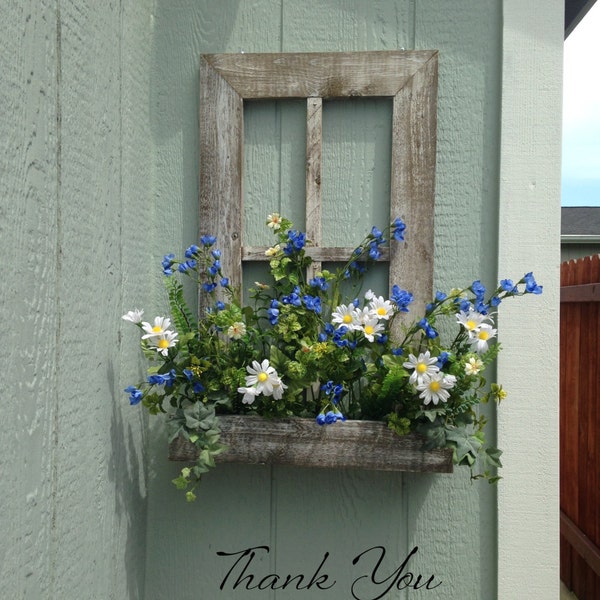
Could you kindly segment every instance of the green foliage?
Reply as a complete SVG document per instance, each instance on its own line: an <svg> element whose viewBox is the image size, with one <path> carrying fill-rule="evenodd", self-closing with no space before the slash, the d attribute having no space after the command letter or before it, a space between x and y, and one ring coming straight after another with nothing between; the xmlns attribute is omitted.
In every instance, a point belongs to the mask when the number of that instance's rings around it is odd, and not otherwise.
<svg viewBox="0 0 600 600"><path fill-rule="evenodd" d="M413 295L394 284L389 300L370 291L357 298L364 273L379 257L387 236L403 241L404 224L398 219L382 232L374 227L339 271L321 271L307 281L307 268L313 263L305 249L311 242L287 220L274 213L267 222L276 239L267 253L270 258L270 279L256 284L249 290L251 302L246 306L223 272L214 238L206 236L185 251L185 260L167 254L162 262L171 317L157 317L152 325L142 321L141 311L132 311L123 317L142 329L142 350L149 363L147 380L127 390L131 404L141 403L151 415L165 414L169 440L182 436L198 448L198 459L192 466L184 467L173 483L192 502L200 477L215 465L215 458L226 449L220 440L219 414L254 414L269 418L295 416L313 417L320 425L347 419L383 420L400 436L415 431L423 436L425 448L452 448L455 464L470 467L473 477L497 481L496 470L501 467L499 450L488 445L485 439L486 418L478 414L478 405L489 401L500 402L506 395L500 384L487 382L483 375L497 357L501 345L494 343L492 311L504 298L542 292L530 273L514 285L506 280L488 295L479 281L448 294L438 292L423 314L409 324L398 323L400 314L408 311ZM176 278L188 278L201 289L203 312L196 320L185 301L183 284Z"/></svg>

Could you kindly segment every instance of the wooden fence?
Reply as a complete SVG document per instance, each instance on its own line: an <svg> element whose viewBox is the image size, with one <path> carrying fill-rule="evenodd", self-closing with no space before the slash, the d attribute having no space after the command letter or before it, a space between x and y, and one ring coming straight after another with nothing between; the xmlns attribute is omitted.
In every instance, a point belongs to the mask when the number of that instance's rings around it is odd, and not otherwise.
<svg viewBox="0 0 600 600"><path fill-rule="evenodd" d="M579 600L600 600L600 363L600 254L561 264L560 356L560 430L561 434L560 453L561 561L561 579L569 589L573 590Z"/></svg>

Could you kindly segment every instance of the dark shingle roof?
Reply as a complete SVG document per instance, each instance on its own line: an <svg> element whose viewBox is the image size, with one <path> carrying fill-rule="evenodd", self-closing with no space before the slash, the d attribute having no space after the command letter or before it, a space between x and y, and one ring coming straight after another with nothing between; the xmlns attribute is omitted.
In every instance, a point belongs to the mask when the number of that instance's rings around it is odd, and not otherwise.
<svg viewBox="0 0 600 600"><path fill-rule="evenodd" d="M561 235L600 235L600 207L562 207L561 212Z"/></svg>
<svg viewBox="0 0 600 600"><path fill-rule="evenodd" d="M597 0L565 0L565 33L564 37L567 38L568 36L578 24L585 15Z"/></svg>

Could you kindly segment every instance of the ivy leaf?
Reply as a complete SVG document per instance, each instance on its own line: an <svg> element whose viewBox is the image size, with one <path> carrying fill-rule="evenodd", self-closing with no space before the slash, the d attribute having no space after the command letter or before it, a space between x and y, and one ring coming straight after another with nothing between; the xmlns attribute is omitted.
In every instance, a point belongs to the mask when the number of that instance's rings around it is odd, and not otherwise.
<svg viewBox="0 0 600 600"><path fill-rule="evenodd" d="M482 441L473 435L469 435L464 429L455 429L447 433L447 440L452 442L456 445L454 451L456 464L467 464L471 466L475 463L478 454L482 446Z"/></svg>

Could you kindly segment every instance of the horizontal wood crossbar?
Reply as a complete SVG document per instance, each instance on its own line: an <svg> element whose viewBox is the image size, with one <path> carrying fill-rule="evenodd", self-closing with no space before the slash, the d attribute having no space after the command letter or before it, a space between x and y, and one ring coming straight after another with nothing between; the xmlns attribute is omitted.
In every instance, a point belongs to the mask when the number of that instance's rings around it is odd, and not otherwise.
<svg viewBox="0 0 600 600"><path fill-rule="evenodd" d="M586 302L600 302L600 283L587 283L589 284L584 284L561 287L560 302L563 303Z"/></svg>
<svg viewBox="0 0 600 600"><path fill-rule="evenodd" d="M216 458L218 463L275 464L302 467L325 468L354 468L385 471L432 472L449 473L453 471L452 452L446 449L423 450L423 439L415 434L398 436L383 423L370 421L348 421L322 426L317 425L314 419L293 418L268 420L258 416L220 416L221 441L230 448ZM198 454L196 446L182 437L172 440L169 449L169 460L194 462Z"/></svg>
<svg viewBox="0 0 600 600"><path fill-rule="evenodd" d="M347 262L352 256L354 248L334 247L305 247L306 255L310 256L314 261ZM266 246L244 246L242 249L242 261L268 261L272 259L272 256L267 256L266 251L270 248ZM389 248L380 248L381 255L378 261L389 261L390 255Z"/></svg>
<svg viewBox="0 0 600 600"><path fill-rule="evenodd" d="M587 536L579 528L562 510L560 516L560 533L568 542L573 548L584 560L589 567L600 577L600 548Z"/></svg>

